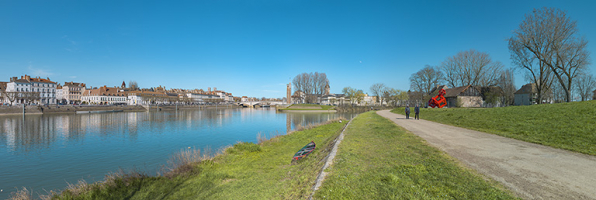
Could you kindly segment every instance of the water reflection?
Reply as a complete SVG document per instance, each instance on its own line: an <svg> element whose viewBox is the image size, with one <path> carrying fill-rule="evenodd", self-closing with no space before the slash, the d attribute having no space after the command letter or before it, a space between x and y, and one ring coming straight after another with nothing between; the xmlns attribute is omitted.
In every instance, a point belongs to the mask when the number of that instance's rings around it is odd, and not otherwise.
<svg viewBox="0 0 596 200"><path fill-rule="evenodd" d="M25 186L39 192L64 188L67 182L74 183L83 178L90 182L102 180L104 175L119 168L129 169L135 166L140 167L149 172L155 172L175 152L183 148L192 147L202 148L207 147L216 150L240 141L255 142L257 133L263 133L269 136L273 133L285 134L298 126L314 124L340 117L351 118L353 114L285 113L276 113L274 109L214 109L212 110L181 110L177 112L125 112L115 113L81 114L31 115L23 116L0 116L0 189L4 190L0 195L0 199L5 199L17 187Z"/></svg>

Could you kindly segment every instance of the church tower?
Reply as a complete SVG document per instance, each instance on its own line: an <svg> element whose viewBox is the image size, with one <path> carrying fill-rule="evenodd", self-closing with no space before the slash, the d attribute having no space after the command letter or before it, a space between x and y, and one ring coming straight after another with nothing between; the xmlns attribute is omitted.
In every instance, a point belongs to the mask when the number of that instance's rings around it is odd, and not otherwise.
<svg viewBox="0 0 596 200"><path fill-rule="evenodd" d="M291 89L292 91L291 87L291 83L290 83L288 84L287 85L287 103L290 104L291 104Z"/></svg>
<svg viewBox="0 0 596 200"><path fill-rule="evenodd" d="M126 87L125 81L124 80L121 86L122 89L125 89Z"/></svg>
<svg viewBox="0 0 596 200"><path fill-rule="evenodd" d="M330 93L330 87L328 82L325 87L325 95L329 95Z"/></svg>

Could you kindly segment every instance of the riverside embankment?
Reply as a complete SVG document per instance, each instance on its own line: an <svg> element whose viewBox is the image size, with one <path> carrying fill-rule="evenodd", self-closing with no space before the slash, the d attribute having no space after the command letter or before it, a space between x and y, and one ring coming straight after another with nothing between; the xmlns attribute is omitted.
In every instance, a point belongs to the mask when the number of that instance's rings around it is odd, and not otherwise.
<svg viewBox="0 0 596 200"><path fill-rule="evenodd" d="M269 137L273 135L281 135L298 127L323 122L341 117L350 119L356 114L344 113L280 113L272 108L224 108L219 106L205 109L186 109L143 112L119 112L72 114L5 115L0 116L0 155L6 162L0 162L0 170L4 175L0 180L0 199L5 199L17 188L26 187L35 194L52 190L56 191L67 187L67 183L77 183L81 178L90 183L103 180L105 175L121 168L126 170L137 168L154 176L173 154L183 149L203 149L207 147L216 150L242 141L257 143L257 135Z"/></svg>
<svg viewBox="0 0 596 200"><path fill-rule="evenodd" d="M124 105L110 106L82 105L78 106L68 105L49 105L47 106L25 106L24 108L21 106L0 106L0 115L21 115L24 113L25 115L36 114L64 114L82 112L88 111L92 112L101 111L115 111L132 112L155 111L171 111L176 109L180 110L197 109L197 110L204 109L213 109L236 108L240 107L236 105L164 105L139 106L141 105Z"/></svg>
<svg viewBox="0 0 596 200"><path fill-rule="evenodd" d="M138 173L121 174L109 177L104 183L90 184L81 184L63 192L56 198L65 199L107 198L114 199L304 199L310 196L317 177L337 137L346 125L346 119L341 123L333 121L327 124L297 131L290 134L266 139L260 138L258 144L243 142L223 150L220 155L211 158L202 156L196 151L185 151L174 160L190 160L176 168L159 176L148 176ZM498 184L485 180L474 172L462 167L451 158L425 143L422 139L372 112L361 114L351 122L344 132L345 136L337 151L337 156L332 166L326 170L329 174L319 190L314 195L314 199L370 199L436 198L455 199L508 199L513 197ZM316 141L317 147L311 155L295 164L291 162L292 155L299 149L310 141Z"/></svg>

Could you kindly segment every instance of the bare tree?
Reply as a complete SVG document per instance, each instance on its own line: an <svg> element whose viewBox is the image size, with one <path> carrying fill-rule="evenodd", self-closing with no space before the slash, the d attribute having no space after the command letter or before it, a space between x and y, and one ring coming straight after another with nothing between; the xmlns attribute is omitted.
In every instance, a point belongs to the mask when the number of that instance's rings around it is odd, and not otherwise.
<svg viewBox="0 0 596 200"><path fill-rule="evenodd" d="M20 95L20 92L8 92L4 91L3 93L6 99L10 102L11 106L13 105L13 102L17 100Z"/></svg>
<svg viewBox="0 0 596 200"><path fill-rule="evenodd" d="M549 8L544 8L540 9L534 9L531 14L527 14L517 30L514 31L514 36L508 40L515 45L526 50L537 60L540 65L546 65L554 75L565 93L565 101L571 102L571 90L573 81L579 74L590 62L589 57L589 53L586 48L588 42L582 37L577 36L577 23L568 18L565 12L559 9Z"/></svg>
<svg viewBox="0 0 596 200"><path fill-rule="evenodd" d="M377 96L377 99L381 106L383 101L382 101L384 93L387 91L387 87L382 83L376 83L371 86L370 89L373 95Z"/></svg>
<svg viewBox="0 0 596 200"><path fill-rule="evenodd" d="M581 101L584 101L589 100L590 96L592 96L593 92L596 87L596 80L592 74L584 73L583 73L577 77L576 81L575 88L577 92L580 96L581 97Z"/></svg>
<svg viewBox="0 0 596 200"><path fill-rule="evenodd" d="M445 79L447 82L449 87L456 87L470 85L484 87L496 85L496 80L497 82L499 72L503 68L503 64L499 62L493 62L489 55L487 53L481 52L472 49L470 50L460 52L452 57L449 57L440 65L445 74Z"/></svg>
<svg viewBox="0 0 596 200"><path fill-rule="evenodd" d="M133 91L139 90L139 87L137 82L135 81L131 81L133 80L129 81L129 89Z"/></svg>
<svg viewBox="0 0 596 200"><path fill-rule="evenodd" d="M32 103L41 99L40 94L39 92L21 92L22 97L26 103Z"/></svg>
<svg viewBox="0 0 596 200"><path fill-rule="evenodd" d="M320 73L317 72L313 73L303 73L296 76L293 80L294 90L297 91L302 91L305 95L306 99L305 99L307 103L314 103L318 100L318 96L322 95L325 91L325 88L329 83L325 73Z"/></svg>
<svg viewBox="0 0 596 200"><path fill-rule="evenodd" d="M515 67L524 71L524 77L527 81L536 84L537 96L536 100L540 103L545 99L545 92L550 91L554 78L555 78L550 68L542 62L536 58L536 56L521 43L517 40L512 37L509 41L509 48L511 55L512 62Z"/></svg>
<svg viewBox="0 0 596 200"><path fill-rule="evenodd" d="M423 102L432 90L434 88L438 85L442 85L444 78L444 74L440 71L438 67L434 67L427 64L424 68L410 76L410 88L411 90L420 92L418 96L419 96L421 102Z"/></svg>
<svg viewBox="0 0 596 200"><path fill-rule="evenodd" d="M514 79L513 70L511 69L506 69L501 72L498 81L497 86L499 86L503 91L503 100L504 100L503 104L508 105L513 105L514 101L514 93L516 92L516 88L514 83Z"/></svg>

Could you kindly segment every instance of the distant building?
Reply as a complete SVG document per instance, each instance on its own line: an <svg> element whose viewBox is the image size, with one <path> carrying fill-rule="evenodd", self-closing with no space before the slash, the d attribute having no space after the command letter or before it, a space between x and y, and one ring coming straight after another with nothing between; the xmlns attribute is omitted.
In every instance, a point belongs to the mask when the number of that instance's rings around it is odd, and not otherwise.
<svg viewBox="0 0 596 200"><path fill-rule="evenodd" d="M169 99L167 93L163 91L152 91L145 89L141 89L143 90L132 91L128 91L126 94L127 104L130 105L144 105L157 104L162 103L169 102L168 99Z"/></svg>
<svg viewBox="0 0 596 200"><path fill-rule="evenodd" d="M536 87L536 84L532 83L530 83L523 86L517 91L514 94L514 105L528 105L537 104L538 102L538 91ZM543 98L542 103L551 103L553 102L552 98L549 97L552 96L552 91L548 90L550 91L543 92Z"/></svg>
<svg viewBox="0 0 596 200"><path fill-rule="evenodd" d="M375 105L375 104L377 101L377 97L375 96L370 96L367 94L363 94L365 95L359 105L364 106L368 106Z"/></svg>
<svg viewBox="0 0 596 200"><path fill-rule="evenodd" d="M82 93L85 91L85 86L87 86L83 83L78 83L74 82L70 81L72 82L65 82L63 86L62 87L62 98L60 99L63 99L65 104L80 104L81 102Z"/></svg>
<svg viewBox="0 0 596 200"><path fill-rule="evenodd" d="M322 96L320 99L321 104L324 105L340 105L345 103L346 102L345 95L343 94L329 94Z"/></svg>
<svg viewBox="0 0 596 200"><path fill-rule="evenodd" d="M81 99L83 103L98 105L110 105L127 104L127 97L125 92L121 90L117 87L108 87L104 86L96 89L85 90L82 94Z"/></svg>
<svg viewBox="0 0 596 200"><path fill-rule="evenodd" d="M33 78L27 75L23 75L19 80L17 77L12 77L6 87L6 92L14 92L18 94L14 103L21 104L35 103L44 104L56 104L56 90L57 84L49 79L49 77L45 79L39 77Z"/></svg>
<svg viewBox="0 0 596 200"><path fill-rule="evenodd" d="M57 104L64 104L65 102L65 100L63 96L63 87L58 83L57 87L56 88L56 98Z"/></svg>
<svg viewBox="0 0 596 200"><path fill-rule="evenodd" d="M449 107L482 107L483 101L480 91L475 87L469 85L465 86L445 89L446 93L444 97L446 98L448 108Z"/></svg>

